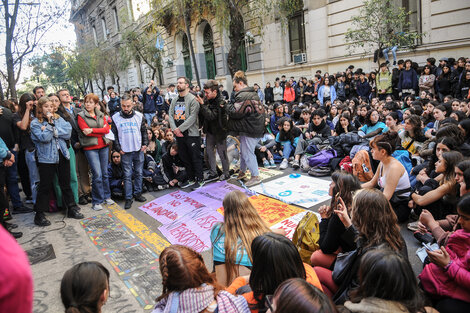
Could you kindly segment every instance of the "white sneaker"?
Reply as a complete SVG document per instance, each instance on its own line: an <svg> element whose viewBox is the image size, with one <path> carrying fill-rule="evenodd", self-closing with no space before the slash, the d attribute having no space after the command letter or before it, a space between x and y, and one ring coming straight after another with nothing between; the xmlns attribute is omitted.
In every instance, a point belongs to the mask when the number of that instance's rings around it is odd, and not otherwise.
<svg viewBox="0 0 470 313"><path fill-rule="evenodd" d="M279 169L283 170L287 168L288 166L288 161L287 159L283 159L283 160L280 165Z"/></svg>
<svg viewBox="0 0 470 313"><path fill-rule="evenodd" d="M104 208L100 205L102 204L94 204L93 206L92 204L92 209L96 211L99 211L103 209Z"/></svg>
<svg viewBox="0 0 470 313"><path fill-rule="evenodd" d="M115 204L115 201L110 198L108 199L106 199L105 202L108 206L109 205Z"/></svg>

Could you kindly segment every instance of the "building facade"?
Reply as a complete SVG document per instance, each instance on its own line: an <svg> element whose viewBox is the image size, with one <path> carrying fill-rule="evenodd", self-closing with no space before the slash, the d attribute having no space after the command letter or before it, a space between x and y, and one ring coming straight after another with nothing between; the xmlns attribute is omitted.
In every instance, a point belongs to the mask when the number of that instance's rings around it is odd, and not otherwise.
<svg viewBox="0 0 470 313"><path fill-rule="evenodd" d="M346 30L351 27L351 17L357 15L362 5L363 0L305 0L303 9L292 16L286 24L275 18L265 18L261 35L251 35L259 32L246 26L247 37L238 51L250 84L257 83L262 86L282 75L298 77L300 76L313 77L317 69L331 73L345 70L348 65L352 64L368 72L376 69L377 65L373 61L373 51L351 53L347 48L345 37ZM414 51L397 51L397 58L410 58L422 65L428 57L470 57L470 0L395 0L396 4L412 12L409 18L412 29L426 34ZM134 26L144 25L145 15L151 8L148 0L75 0L71 21L75 24L78 45L101 44L116 45L120 42L119 12L127 12ZM231 82L227 62L227 57L230 45L227 33L219 30L213 17L192 19L190 29L198 71L202 82L208 79L216 79L231 89ZM163 40L163 84L175 83L177 76L188 76L195 82L195 65L190 56L188 39L183 31L174 27L164 27L159 34ZM125 89L146 84L150 79L146 66L133 61L127 72L123 73ZM249 21L245 21L245 25L252 25Z"/></svg>

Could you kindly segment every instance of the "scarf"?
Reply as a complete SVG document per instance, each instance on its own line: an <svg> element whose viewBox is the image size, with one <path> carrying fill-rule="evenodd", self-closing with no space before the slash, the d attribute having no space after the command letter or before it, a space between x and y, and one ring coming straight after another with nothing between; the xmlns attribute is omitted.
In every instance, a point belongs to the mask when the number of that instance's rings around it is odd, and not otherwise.
<svg viewBox="0 0 470 313"><path fill-rule="evenodd" d="M152 313L196 313L205 310L214 300L214 287L203 283L200 287L187 289L182 292L171 292L168 297L159 301L156 305ZM234 296L225 291L220 291L217 296L218 313L250 313L247 302L243 296Z"/></svg>
<svg viewBox="0 0 470 313"><path fill-rule="evenodd" d="M309 131L313 131L317 133L321 132L325 127L326 123L324 119L323 118L321 122L317 127L312 121L311 123L311 127L310 125L311 130Z"/></svg>

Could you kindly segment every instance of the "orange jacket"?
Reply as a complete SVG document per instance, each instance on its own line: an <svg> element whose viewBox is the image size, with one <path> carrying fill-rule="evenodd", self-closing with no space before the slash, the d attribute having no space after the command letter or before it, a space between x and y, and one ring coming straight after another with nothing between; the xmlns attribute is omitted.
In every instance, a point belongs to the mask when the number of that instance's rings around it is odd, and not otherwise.
<svg viewBox="0 0 470 313"><path fill-rule="evenodd" d="M284 91L284 101L287 102L291 102L295 101L295 92L294 88L291 87L289 88L286 87Z"/></svg>
<svg viewBox="0 0 470 313"><path fill-rule="evenodd" d="M323 291L319 280L314 270L310 265L303 262L306 273L306 281ZM248 284L248 283L244 277L237 277L232 283L226 290L231 293L235 295L237 289L244 286ZM258 313L258 309L251 309L251 308L256 306L257 302L254 296L252 291L247 293L243 294L243 296L246 300L248 304L252 313Z"/></svg>

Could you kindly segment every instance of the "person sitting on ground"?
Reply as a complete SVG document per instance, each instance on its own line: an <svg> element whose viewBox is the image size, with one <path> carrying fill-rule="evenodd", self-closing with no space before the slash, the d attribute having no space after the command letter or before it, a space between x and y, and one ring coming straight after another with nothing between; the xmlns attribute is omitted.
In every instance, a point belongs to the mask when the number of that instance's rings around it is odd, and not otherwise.
<svg viewBox="0 0 470 313"><path fill-rule="evenodd" d="M343 264L343 269L347 269L347 273L340 272L340 267L335 267L334 271L318 266L314 268L326 294L332 297L336 304L343 304L348 298L348 292L358 285L357 273L362 255L366 252L381 245L387 246L393 250L401 253L406 259L408 258L406 244L400 233L400 228L397 222L397 218L389 202L382 192L376 189L362 189L356 193L353 200L350 218L346 207L341 198L335 212L344 224L346 231L342 238L350 238L351 244L355 239L357 247L357 258L349 258L353 263ZM336 276L336 280L332 279Z"/></svg>
<svg viewBox="0 0 470 313"><path fill-rule="evenodd" d="M459 216L458 222L462 228L454 232L449 238L446 245L435 251L426 251L431 263L426 265L419 277L421 285L435 303L435 307L440 313L461 312L470 312L470 255L469 251L470 247L470 196L467 195L460 200L457 206L457 212Z"/></svg>
<svg viewBox="0 0 470 313"><path fill-rule="evenodd" d="M416 192L411 195L412 202L410 204L411 207L418 206L419 212L423 209L427 209L436 219L443 219L447 215L453 213L453 206L458 190L455 178L455 168L457 165L463 158L462 154L456 150L442 153L435 165L435 171L438 176L434 180L433 184L428 183L430 179L423 170L417 175L417 180L423 183L423 187L416 190Z"/></svg>
<svg viewBox="0 0 470 313"><path fill-rule="evenodd" d="M145 153L151 156L158 165L160 163L163 152L162 146L158 137L152 129L153 128L147 127L147 131L149 143L145 151Z"/></svg>
<svg viewBox="0 0 470 313"><path fill-rule="evenodd" d="M388 248L379 248L367 252L361 259L360 266L358 271L359 287L350 293L351 300L345 302L344 307L338 310L342 313L348 313L346 312L359 313L398 312L419 313L430 312L437 312L429 307L429 311L424 307L424 296L418 286L418 283L410 264L402 255Z"/></svg>
<svg viewBox="0 0 470 313"><path fill-rule="evenodd" d="M269 118L265 118L265 132L260 140L255 147L255 152L257 159L258 163L262 163L265 168L274 168L276 167L273 154L273 148L275 147L276 143L274 135L270 132L268 126L269 122Z"/></svg>
<svg viewBox="0 0 470 313"><path fill-rule="evenodd" d="M283 282L276 290L273 296L266 297L267 303L270 309L266 312L273 313L289 313L293 312L300 313L310 313L314 312L329 313L336 313L337 311L330 299L320 290L303 279L299 278L292 278Z"/></svg>
<svg viewBox="0 0 470 313"><path fill-rule="evenodd" d="M163 155L162 160L163 171L168 181L168 183L171 187L175 187L181 185L187 181L188 177L183 163L179 157L178 152L178 146L176 141L168 146L167 152Z"/></svg>
<svg viewBox="0 0 470 313"><path fill-rule="evenodd" d="M60 290L61 297L66 313L101 313L101 308L108 301L110 291L109 284L109 272L100 262L83 262L74 266L65 273L61 281Z"/></svg>
<svg viewBox="0 0 470 313"><path fill-rule="evenodd" d="M408 206L409 198L411 191L411 187L408 173L403 165L396 159L392 155L395 150L397 144L398 136L397 132L388 132L374 138L370 143L372 158L380 162L374 176L370 181L363 184L362 188L374 188L379 185L385 196L390 202L398 218L399 223L407 220L411 210Z"/></svg>
<svg viewBox="0 0 470 313"><path fill-rule="evenodd" d="M155 161L152 156L147 153L144 154L143 175L143 184L148 191L152 191L163 190L169 188L169 184L167 183L161 170L160 164Z"/></svg>
<svg viewBox="0 0 470 313"><path fill-rule="evenodd" d="M457 223L458 219L458 214L449 214L443 219L436 221L431 213L425 209L420 213L418 225L418 231L414 233L415 238L423 242L431 242L434 238L439 245L445 245L449 237L454 231L458 229L459 224ZM470 192L470 160L465 160L460 162L459 162L455 168L455 180L460 186L459 195L462 197Z"/></svg>
<svg viewBox="0 0 470 313"><path fill-rule="evenodd" d="M218 283L213 274L210 274L205 265L202 255L187 247L179 245L173 245L164 249L159 258L159 265L162 278L162 293L157 299L156 305L152 313L183 312L193 312L210 313L216 311L222 313L248 313L249 309L246 300L242 297L237 297L223 290L223 287Z"/></svg>
<svg viewBox="0 0 470 313"><path fill-rule="evenodd" d="M281 118L278 122L281 126L280 130L276 136L276 141L282 148L282 155L283 159L280 165L279 169L283 170L288 167L288 161L293 151L296 147L299 140L302 136L302 132L298 128L294 126L292 120L289 118Z"/></svg>
<svg viewBox="0 0 470 313"><path fill-rule="evenodd" d="M384 123L379 120L380 116L377 110L376 109L372 109L367 112L365 119L366 122L364 126L362 126L359 130L359 135L364 138L371 138L382 133L386 126Z"/></svg>
<svg viewBox="0 0 470 313"><path fill-rule="evenodd" d="M111 154L111 160L108 166L108 175L109 183L111 194L111 199L124 199L124 173L122 168L121 159L121 154L117 151L113 150Z"/></svg>
<svg viewBox="0 0 470 313"><path fill-rule="evenodd" d="M290 117L284 110L283 104L279 102L275 102L273 105L274 114L271 116L270 121L270 126L272 133L273 133L275 137L279 131L278 122L278 120L284 117Z"/></svg>
<svg viewBox="0 0 470 313"><path fill-rule="evenodd" d="M349 111L346 111L341 114L338 122L335 127L334 134L336 136L338 136L344 133L354 132L358 130L354 127L354 126L351 121L351 117Z"/></svg>
<svg viewBox="0 0 470 313"><path fill-rule="evenodd" d="M313 117L308 130L304 134L305 139L300 139L297 144L294 154L294 160L292 164L293 168L296 169L300 167L300 159L302 155L306 153L307 147L311 144L317 144L322 142L330 136L332 132L330 128L326 123L325 118L326 114L323 109L318 109L312 112Z"/></svg>
<svg viewBox="0 0 470 313"><path fill-rule="evenodd" d="M250 275L238 277L226 290L233 294L242 294L248 302L252 313L262 312L266 310L266 296L274 294L274 292L281 283L290 278L300 278L305 279L314 286L320 289L322 288L313 268L309 265L302 262L299 253L293 243L287 238L279 234L271 233L266 233L255 238L251 244L251 248L253 260L253 267Z"/></svg>
<svg viewBox="0 0 470 313"><path fill-rule="evenodd" d="M336 171L331 175L332 182L330 183L329 194L332 197L330 205L322 205L318 211L322 218L319 225L320 231L319 245L321 249L314 252L310 258L312 266L320 266L329 269L334 262L338 252L346 252L354 250L356 247L355 242L352 246L350 240L346 240L342 237L346 230L338 215L334 214L334 210L336 210L340 198L343 200L347 208L351 208L352 201L354 192L362 188L359 181L354 175L345 172Z"/></svg>
<svg viewBox="0 0 470 313"><path fill-rule="evenodd" d="M252 267L252 257L251 244L254 238L271 230L261 218L245 194L241 191L235 190L226 194L223 201L224 215L224 222L216 224L211 231L211 240L213 248L213 258L214 266L218 281L225 286L229 286L235 278L241 275L249 273Z"/></svg>
<svg viewBox="0 0 470 313"><path fill-rule="evenodd" d="M421 159L419 155L424 145L426 138L422 131L422 124L421 120L419 116L413 114L406 118L405 119L404 132L400 132L399 136L401 140L401 145L404 149L409 151L415 158Z"/></svg>

